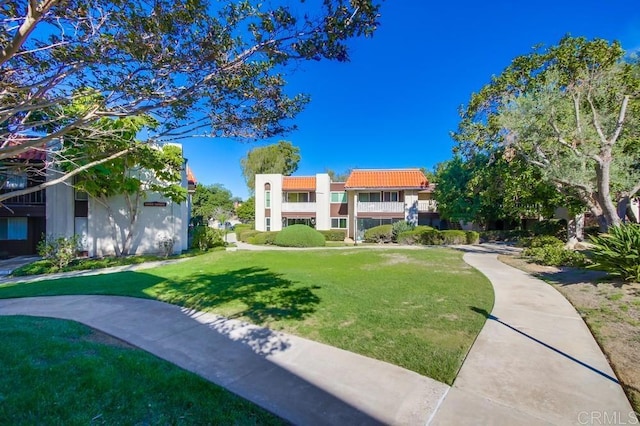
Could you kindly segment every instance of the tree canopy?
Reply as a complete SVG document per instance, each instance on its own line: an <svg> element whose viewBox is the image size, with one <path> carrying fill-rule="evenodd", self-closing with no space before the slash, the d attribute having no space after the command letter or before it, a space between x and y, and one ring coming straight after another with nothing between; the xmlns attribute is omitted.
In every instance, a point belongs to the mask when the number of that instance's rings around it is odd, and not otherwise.
<svg viewBox="0 0 640 426"><path fill-rule="evenodd" d="M67 145L61 143L72 130L97 130L92 124L105 117L128 117L147 114L157 122L155 127L147 129L143 140L172 141L194 135L254 139L278 135L294 127L291 119L308 103L308 97L302 94L290 96L285 93L285 73L292 62L324 59L345 61L349 59L346 41L352 37L372 35L377 25L379 5L373 0L329 0L321 2L260 1L170 0L99 0L88 2L77 0L6 0L0 6L0 161L16 159L31 149L46 151L50 158L45 165L56 169L61 163L74 164L82 158L73 158L65 152ZM88 89L100 95L89 98L78 108L69 108ZM74 168L67 168L67 178L74 173ZM93 161L109 161L106 156Z"/></svg>
<svg viewBox="0 0 640 426"><path fill-rule="evenodd" d="M300 160L299 149L290 142L281 140L276 144L269 145L252 149L241 160L241 166L243 175L250 192L254 192L255 180L255 174L267 174L272 173L276 174L291 175L296 171Z"/></svg>
<svg viewBox="0 0 640 426"><path fill-rule="evenodd" d="M195 191L192 197L192 217L200 223L206 223L211 218L215 218L217 212L234 212L234 202L232 198L232 193L221 184L205 185L196 185Z"/></svg>
<svg viewBox="0 0 640 426"><path fill-rule="evenodd" d="M472 97L462 116L458 131L453 135L458 143L458 151L469 158L479 152L490 153L498 149L513 153L538 169L544 179L553 184L561 194L575 197L599 219L603 228L620 223L615 203L633 196L640 190L640 143L640 106L638 98L640 87L640 65L637 60L626 58L619 43L596 39L564 37L557 45L515 58L510 66Z"/></svg>

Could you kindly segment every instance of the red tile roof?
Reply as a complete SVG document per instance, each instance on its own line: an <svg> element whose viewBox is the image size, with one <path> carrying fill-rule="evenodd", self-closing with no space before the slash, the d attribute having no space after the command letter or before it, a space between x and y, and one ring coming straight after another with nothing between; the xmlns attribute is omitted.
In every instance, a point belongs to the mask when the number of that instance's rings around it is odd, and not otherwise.
<svg viewBox="0 0 640 426"><path fill-rule="evenodd" d="M428 181L423 172L418 169L385 169L380 170L353 170L350 175L345 184L345 189L390 188L399 188L424 189L428 187Z"/></svg>
<svg viewBox="0 0 640 426"><path fill-rule="evenodd" d="M193 173L191 168L187 165L186 168L187 180L189 184L196 184L197 182L197 181L194 174Z"/></svg>
<svg viewBox="0 0 640 426"><path fill-rule="evenodd" d="M283 191L300 190L316 190L316 177L298 177L284 176L282 186Z"/></svg>
<svg viewBox="0 0 640 426"><path fill-rule="evenodd" d="M12 158L16 159L28 161L45 161L47 157L47 151L42 147L36 147L28 150L17 155ZM25 139L19 138L11 140L4 146L9 147L13 147L21 145Z"/></svg>

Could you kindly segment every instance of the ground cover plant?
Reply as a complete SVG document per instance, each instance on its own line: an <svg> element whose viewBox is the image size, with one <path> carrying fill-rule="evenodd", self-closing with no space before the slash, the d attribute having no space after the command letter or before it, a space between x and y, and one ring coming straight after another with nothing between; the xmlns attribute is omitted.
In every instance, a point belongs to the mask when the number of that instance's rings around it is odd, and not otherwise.
<svg viewBox="0 0 640 426"><path fill-rule="evenodd" d="M248 252L213 252L176 264L143 271L7 285L0 286L0 297L71 294L109 294L151 298L248 321L305 337L401 366L446 383L451 384L462 362L486 319L477 310L491 311L493 300L492 286L484 276L463 262L461 252L444 248L428 250L374 249Z"/></svg>
<svg viewBox="0 0 640 426"><path fill-rule="evenodd" d="M244 425L267 424L285 424L280 419L247 401L193 374L78 323L64 320L18 316L0 317L0 365L4 366L0 379L0 419L3 424L85 424L231 424Z"/></svg>

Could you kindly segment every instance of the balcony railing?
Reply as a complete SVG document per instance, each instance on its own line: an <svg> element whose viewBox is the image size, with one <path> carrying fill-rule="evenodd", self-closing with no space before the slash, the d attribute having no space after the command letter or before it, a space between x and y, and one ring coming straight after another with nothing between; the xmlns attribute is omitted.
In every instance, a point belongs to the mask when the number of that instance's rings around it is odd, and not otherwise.
<svg viewBox="0 0 640 426"><path fill-rule="evenodd" d="M367 213L404 213L405 209L404 203L400 202L358 202L357 207L358 212Z"/></svg>
<svg viewBox="0 0 640 426"><path fill-rule="evenodd" d="M282 202L282 212L316 212L316 202Z"/></svg>
<svg viewBox="0 0 640 426"><path fill-rule="evenodd" d="M421 212L436 212L437 210L437 202L434 200L419 200L418 203L418 211Z"/></svg>
<svg viewBox="0 0 640 426"><path fill-rule="evenodd" d="M10 198L2 202L8 205L40 205L45 204L46 201L45 190L42 190L31 193Z"/></svg>

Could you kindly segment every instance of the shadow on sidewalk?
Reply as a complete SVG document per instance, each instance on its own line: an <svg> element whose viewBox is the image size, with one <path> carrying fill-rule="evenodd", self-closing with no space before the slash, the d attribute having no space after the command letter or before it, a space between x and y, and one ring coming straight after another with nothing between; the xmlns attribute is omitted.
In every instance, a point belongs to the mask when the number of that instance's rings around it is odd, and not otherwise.
<svg viewBox="0 0 640 426"><path fill-rule="evenodd" d="M618 379L574 357L520 330L503 321L489 313L484 309L471 306L469 308L473 311L482 315L488 320L492 320L529 339L582 366L617 384L621 384Z"/></svg>

